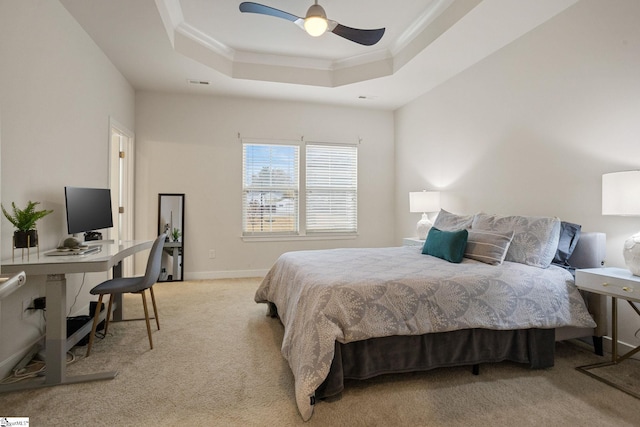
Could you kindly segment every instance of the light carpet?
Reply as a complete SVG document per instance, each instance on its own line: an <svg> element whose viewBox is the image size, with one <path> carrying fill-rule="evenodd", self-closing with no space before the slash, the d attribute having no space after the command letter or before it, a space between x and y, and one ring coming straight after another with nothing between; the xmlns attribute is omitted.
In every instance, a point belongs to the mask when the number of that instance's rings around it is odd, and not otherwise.
<svg viewBox="0 0 640 427"><path fill-rule="evenodd" d="M144 322L122 322L111 325L108 338L96 342L92 355L69 366L70 375L117 369L119 375L112 380L9 393L0 395L0 416L28 416L32 426L146 426L169 425L192 426L346 426L497 426L557 425L640 426L640 401L575 370L577 366L604 360L585 349L570 343L557 344L556 367L537 371L509 362L483 365L479 376L473 376L468 368L444 368L421 373L382 376L368 381L349 381L341 397L330 402L318 402L310 422L302 422L295 403L292 373L279 351L284 330L278 320L266 317L266 306L252 301L260 279L221 280L160 283L154 286L160 315L161 331L153 331L154 349L149 349ZM141 304L139 295L125 296L125 316L141 316ZM86 347L76 347L73 352L83 356Z"/></svg>

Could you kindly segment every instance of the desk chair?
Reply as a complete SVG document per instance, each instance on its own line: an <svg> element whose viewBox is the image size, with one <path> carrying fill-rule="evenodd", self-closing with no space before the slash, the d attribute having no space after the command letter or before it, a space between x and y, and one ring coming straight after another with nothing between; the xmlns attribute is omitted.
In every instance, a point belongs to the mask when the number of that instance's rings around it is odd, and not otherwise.
<svg viewBox="0 0 640 427"><path fill-rule="evenodd" d="M104 333L106 337L108 329L110 316L112 311L113 294L133 293L137 293L141 294L142 298L149 341L151 350L153 346L150 323L145 292L148 288L151 297L158 331L160 328L159 321L155 299L152 286L157 282L161 271L161 257L164 243L166 238L166 234L161 234L154 242L149 254L145 275L140 277L115 278L104 282L91 289L90 293L94 295L99 295L99 299L95 310L92 329L89 340L86 356L89 357L99 320L100 309L102 306L102 302L104 295L110 295L106 318Z"/></svg>

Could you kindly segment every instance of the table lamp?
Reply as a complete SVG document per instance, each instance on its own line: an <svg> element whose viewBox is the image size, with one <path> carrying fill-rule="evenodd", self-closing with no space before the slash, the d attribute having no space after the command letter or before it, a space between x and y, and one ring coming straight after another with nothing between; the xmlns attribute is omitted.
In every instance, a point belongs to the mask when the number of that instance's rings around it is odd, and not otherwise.
<svg viewBox="0 0 640 427"><path fill-rule="evenodd" d="M608 173L602 175L602 215L608 215L633 216L640 216L640 171L626 171L622 172ZM630 237L625 242L623 252L626 265L633 275L640 276L640 233L636 233Z"/></svg>
<svg viewBox="0 0 640 427"><path fill-rule="evenodd" d="M429 219L427 213L432 212L438 212L440 209L440 192L436 191L423 191L421 192L410 192L410 212L415 213L422 212L422 217L417 223L417 235L420 240L425 240L428 233L433 224Z"/></svg>

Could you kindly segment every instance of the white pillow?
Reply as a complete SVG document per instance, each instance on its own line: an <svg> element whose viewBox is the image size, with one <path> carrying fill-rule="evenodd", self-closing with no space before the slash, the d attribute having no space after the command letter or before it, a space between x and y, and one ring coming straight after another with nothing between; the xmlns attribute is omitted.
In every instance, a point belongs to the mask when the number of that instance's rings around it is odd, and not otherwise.
<svg viewBox="0 0 640 427"><path fill-rule="evenodd" d="M506 255L505 260L543 268L547 268L553 260L558 246L561 222L559 218L555 217L511 216L502 216L479 213L474 217L472 229L505 233L513 231L514 235Z"/></svg>
<svg viewBox="0 0 640 427"><path fill-rule="evenodd" d="M475 215L457 215L449 212L443 209L441 209L436 218L434 222L434 226L440 230L445 231L455 231L463 229L470 229Z"/></svg>

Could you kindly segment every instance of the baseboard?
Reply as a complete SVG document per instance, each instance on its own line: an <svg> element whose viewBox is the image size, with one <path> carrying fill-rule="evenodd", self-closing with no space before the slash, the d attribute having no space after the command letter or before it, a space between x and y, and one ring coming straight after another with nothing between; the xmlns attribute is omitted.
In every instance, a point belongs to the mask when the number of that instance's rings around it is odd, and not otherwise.
<svg viewBox="0 0 640 427"><path fill-rule="evenodd" d="M629 344L618 340L618 356L625 354L635 348L635 346ZM607 353L611 354L612 348L612 339L608 336L603 336L603 345L604 349ZM634 359L640 360L640 354L637 354L630 357Z"/></svg>
<svg viewBox="0 0 640 427"><path fill-rule="evenodd" d="M240 278L263 277L268 273L269 269L261 269L259 270L239 270L217 271L187 273L186 272L184 276L185 280L197 280L220 279Z"/></svg>

